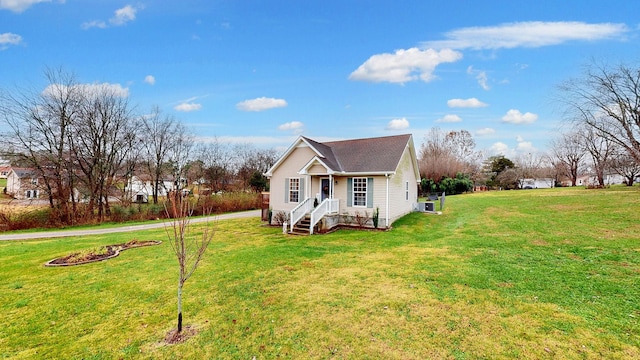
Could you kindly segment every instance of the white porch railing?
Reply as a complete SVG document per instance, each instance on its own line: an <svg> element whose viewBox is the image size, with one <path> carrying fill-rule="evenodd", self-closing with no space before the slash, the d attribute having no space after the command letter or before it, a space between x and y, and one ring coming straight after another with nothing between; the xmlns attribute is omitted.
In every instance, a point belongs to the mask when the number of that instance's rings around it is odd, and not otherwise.
<svg viewBox="0 0 640 360"><path fill-rule="evenodd" d="M325 215L339 213L339 199L325 199L322 203L317 206L311 213L310 234L313 234L314 227Z"/></svg>
<svg viewBox="0 0 640 360"><path fill-rule="evenodd" d="M294 225L308 213L313 209L313 198L307 198L298 204L295 208L291 210L290 215L290 231L294 231L293 230Z"/></svg>

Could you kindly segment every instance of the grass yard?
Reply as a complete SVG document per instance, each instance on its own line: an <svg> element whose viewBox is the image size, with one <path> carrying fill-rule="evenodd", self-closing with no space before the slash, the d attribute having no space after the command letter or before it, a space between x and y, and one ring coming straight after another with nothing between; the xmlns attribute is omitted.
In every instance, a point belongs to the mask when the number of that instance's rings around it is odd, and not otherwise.
<svg viewBox="0 0 640 360"><path fill-rule="evenodd" d="M412 214L398 221L390 232L339 231L331 234L300 237L281 235L281 229L262 226L258 219L227 220L215 224L216 235L199 269L185 285L184 323L198 328L198 334L180 345L165 345L162 339L176 323L177 264L168 244L128 250L116 258L102 262L66 268L44 268L42 263L78 249L121 243L131 240L166 240L164 230L85 237L0 243L0 357L13 359L54 358L66 359L189 358L234 359L314 358L319 359L435 359L519 358L619 359L640 358L640 194L638 188L616 187L604 190L566 189L491 192L448 197L443 216Z"/></svg>

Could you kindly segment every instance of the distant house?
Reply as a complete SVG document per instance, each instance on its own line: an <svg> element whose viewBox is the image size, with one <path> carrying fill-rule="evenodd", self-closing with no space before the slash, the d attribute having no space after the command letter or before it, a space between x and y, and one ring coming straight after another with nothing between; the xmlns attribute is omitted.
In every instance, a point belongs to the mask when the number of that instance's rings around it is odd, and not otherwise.
<svg viewBox="0 0 640 360"><path fill-rule="evenodd" d="M412 135L399 135L384 137L325 142L319 142L303 136L299 137L282 156L265 174L270 179L270 205L273 214L286 213L289 221L289 230L298 229L313 234L315 227L319 231L324 231L366 215L371 218L376 210L379 210L378 227L388 228L397 219L413 210L417 201L417 188L420 178ZM369 220L366 226L372 226L373 222Z"/></svg>
<svg viewBox="0 0 640 360"><path fill-rule="evenodd" d="M127 191L130 195L132 201L140 203L147 203L153 195L153 181L147 178L137 176L133 176L129 181L126 188ZM165 197L171 191L175 189L174 181L170 180L162 180L159 185L158 192L158 197Z"/></svg>
<svg viewBox="0 0 640 360"><path fill-rule="evenodd" d="M555 181L553 178L529 178L527 179L520 179L519 182L521 186L521 189L545 189L554 187Z"/></svg>
<svg viewBox="0 0 640 360"><path fill-rule="evenodd" d="M7 183L6 190L7 194L17 199L38 199L41 195L43 185L43 179L36 175L36 171L33 169L19 168L12 168L7 175Z"/></svg>

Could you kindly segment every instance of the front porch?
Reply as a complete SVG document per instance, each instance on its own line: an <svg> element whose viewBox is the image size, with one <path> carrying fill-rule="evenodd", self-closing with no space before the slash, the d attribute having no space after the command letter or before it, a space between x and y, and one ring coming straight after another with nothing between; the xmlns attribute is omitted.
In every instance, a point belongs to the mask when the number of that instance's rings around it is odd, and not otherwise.
<svg viewBox="0 0 640 360"><path fill-rule="evenodd" d="M315 206L317 202L317 198L313 198L307 198L299 204L291 211L289 216L290 222L287 226L289 233L298 234L312 234L316 231L324 232L339 224L339 200L327 198Z"/></svg>

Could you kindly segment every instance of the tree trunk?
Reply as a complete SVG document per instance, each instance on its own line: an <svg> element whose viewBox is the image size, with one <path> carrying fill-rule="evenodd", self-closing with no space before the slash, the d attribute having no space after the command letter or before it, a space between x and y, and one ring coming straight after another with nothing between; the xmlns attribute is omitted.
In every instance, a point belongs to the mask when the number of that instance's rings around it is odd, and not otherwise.
<svg viewBox="0 0 640 360"><path fill-rule="evenodd" d="M182 282L180 279L178 289L178 318L177 333L180 333L182 330Z"/></svg>

